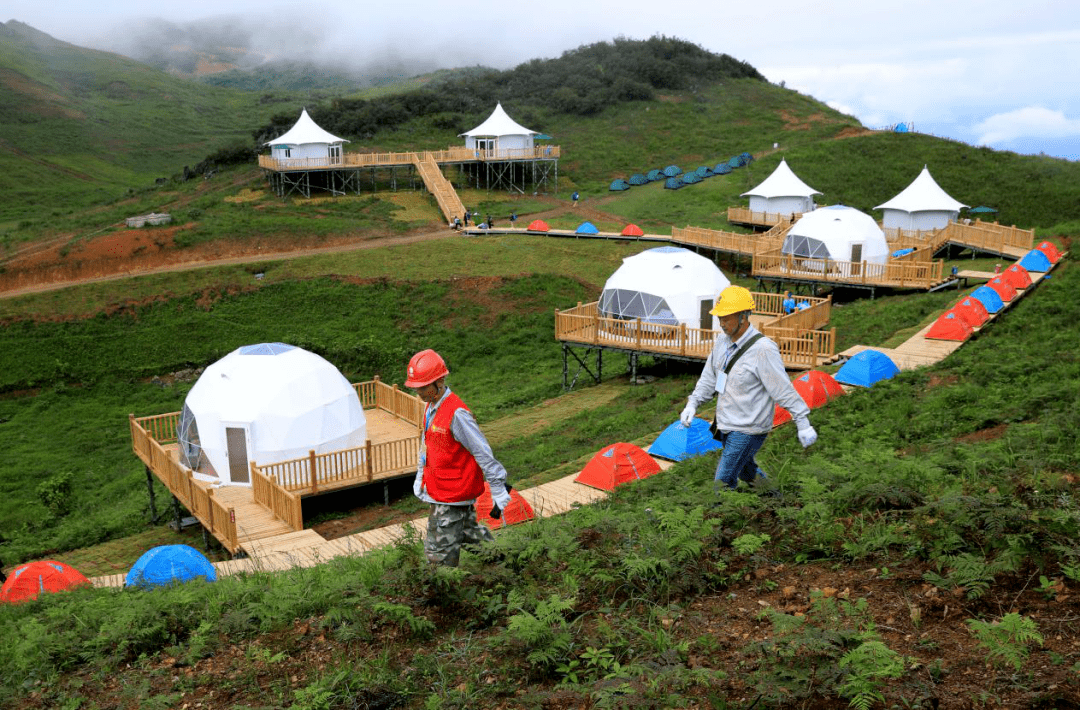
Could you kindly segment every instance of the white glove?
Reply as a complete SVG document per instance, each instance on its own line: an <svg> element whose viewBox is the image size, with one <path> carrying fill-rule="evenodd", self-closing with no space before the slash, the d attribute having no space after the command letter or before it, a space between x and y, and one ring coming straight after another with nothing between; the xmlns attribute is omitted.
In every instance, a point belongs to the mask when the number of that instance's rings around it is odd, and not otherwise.
<svg viewBox="0 0 1080 710"><path fill-rule="evenodd" d="M818 437L817 433L811 425L808 424L803 427L798 429L798 438L803 447L806 448L815 443Z"/></svg>
<svg viewBox="0 0 1080 710"><path fill-rule="evenodd" d="M507 505L511 502L511 498L510 494L505 487L500 487L499 492L492 488L492 497L494 505L501 509L505 509Z"/></svg>
<svg viewBox="0 0 1080 710"><path fill-rule="evenodd" d="M696 407L693 405L688 403L682 411L680 415L680 421L684 427L690 427L694 418L696 415Z"/></svg>

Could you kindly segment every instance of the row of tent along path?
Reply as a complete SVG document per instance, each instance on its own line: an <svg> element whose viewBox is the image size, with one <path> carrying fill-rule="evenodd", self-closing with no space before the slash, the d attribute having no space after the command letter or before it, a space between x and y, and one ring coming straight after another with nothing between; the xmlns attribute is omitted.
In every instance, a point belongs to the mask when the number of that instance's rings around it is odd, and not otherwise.
<svg viewBox="0 0 1080 710"><path fill-rule="evenodd" d="M14 568L0 590L0 602L16 603L83 585L144 589L194 580L213 581L224 575L275 571L317 564L342 555L358 555L395 543L408 533L422 540L427 531L426 517L329 541L310 529L263 540L250 557L212 564L201 552L187 545L162 545L145 552L127 573L89 579L66 563L49 560L30 562ZM892 378L901 370L927 365L944 358L1045 279L1064 255L1050 242L1044 242L1015 263L958 302L904 344L892 350L855 346L844 353L847 359L834 376L814 369L795 378L792 384L812 410L852 390ZM489 516L493 501L488 488L477 502L478 520L493 530L566 511L608 496L615 488L657 474L679 461L723 448L712 438L707 421L696 417L688 428L676 420L659 435L647 450L627 442L610 443L595 454L579 473L523 491L512 490L511 501L498 521ZM790 413L776 405L774 427L790 422Z"/></svg>
<svg viewBox="0 0 1080 710"><path fill-rule="evenodd" d="M693 170L685 172L677 165L670 165L662 169L655 169L645 173L636 173L627 179L615 179L609 186L609 191L624 191L636 186L648 184L652 182L663 181L665 189L680 189L688 185L698 183L705 179L718 175L729 174L734 170L750 164L754 159L750 153L744 151L726 161L722 161L713 166L703 165Z"/></svg>

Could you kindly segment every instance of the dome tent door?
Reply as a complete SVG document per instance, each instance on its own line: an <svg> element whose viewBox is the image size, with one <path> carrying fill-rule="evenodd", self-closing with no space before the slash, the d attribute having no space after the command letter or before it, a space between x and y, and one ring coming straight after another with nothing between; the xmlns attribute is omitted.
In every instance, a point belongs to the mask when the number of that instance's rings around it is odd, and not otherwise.
<svg viewBox="0 0 1080 710"><path fill-rule="evenodd" d="M226 454L228 459L229 477L232 483L249 483L249 465L248 442L249 438L247 429L244 425L234 426L225 425L226 443Z"/></svg>

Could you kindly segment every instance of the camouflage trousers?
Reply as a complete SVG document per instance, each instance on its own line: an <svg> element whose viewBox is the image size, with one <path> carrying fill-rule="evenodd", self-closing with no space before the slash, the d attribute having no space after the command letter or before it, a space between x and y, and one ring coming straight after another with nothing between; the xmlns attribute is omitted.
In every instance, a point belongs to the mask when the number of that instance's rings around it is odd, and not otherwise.
<svg viewBox="0 0 1080 710"><path fill-rule="evenodd" d="M425 553L428 560L434 564L450 566L458 566L460 552L462 544L476 544L493 540L493 536L487 527L477 522L474 505L456 505L434 504L430 506L427 534L425 541Z"/></svg>

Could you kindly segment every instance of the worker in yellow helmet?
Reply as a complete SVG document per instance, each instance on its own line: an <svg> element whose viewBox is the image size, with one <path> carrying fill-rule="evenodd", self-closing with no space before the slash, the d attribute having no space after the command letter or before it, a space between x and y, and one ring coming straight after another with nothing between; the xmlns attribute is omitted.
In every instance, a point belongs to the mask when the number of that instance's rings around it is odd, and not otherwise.
<svg viewBox="0 0 1080 710"><path fill-rule="evenodd" d="M756 463L755 456L771 430L776 403L788 410L797 424L799 440L805 448L814 443L818 436L809 421L809 408L794 388L787 374L776 343L761 334L750 322L755 300L749 290L739 286L728 286L721 293L710 313L718 317L721 332L716 335L713 349L680 417L684 426L690 426L699 406L717 396L714 435L724 446L715 476L717 491L721 485L734 491L740 479L752 485L757 477L765 478L765 474Z"/></svg>

